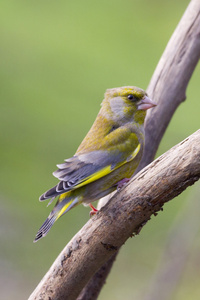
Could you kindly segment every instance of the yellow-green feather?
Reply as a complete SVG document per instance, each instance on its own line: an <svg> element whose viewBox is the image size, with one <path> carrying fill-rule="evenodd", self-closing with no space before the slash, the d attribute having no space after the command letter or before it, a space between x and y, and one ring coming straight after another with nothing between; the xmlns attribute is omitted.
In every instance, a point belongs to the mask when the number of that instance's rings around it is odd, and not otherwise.
<svg viewBox="0 0 200 300"><path fill-rule="evenodd" d="M115 166L113 169L111 165L107 166L87 177L78 184L71 190L76 189L77 189L81 187L97 180L105 176L114 171L120 167L128 162L129 162L135 158L138 153L140 149L140 144L138 144L138 145L134 151L130 154L126 160L119 163L115 165ZM63 193L61 196L64 195Z"/></svg>
<svg viewBox="0 0 200 300"><path fill-rule="evenodd" d="M111 157L109 164L96 172L84 178L75 186L69 191L59 195L57 203L47 219L39 230L35 240L36 241L47 234L54 222L70 209L80 203L89 203L101 198L115 190L118 182L124 178L130 178L136 169L142 156L144 141L143 125L146 112L138 109L138 102L146 95L145 91L135 87L127 87L110 89L106 91L100 112L90 130L80 145L75 155L76 156L84 154L88 154L93 151L105 151L106 156ZM133 95L132 99L128 95ZM115 163L111 163L113 160Z"/></svg>

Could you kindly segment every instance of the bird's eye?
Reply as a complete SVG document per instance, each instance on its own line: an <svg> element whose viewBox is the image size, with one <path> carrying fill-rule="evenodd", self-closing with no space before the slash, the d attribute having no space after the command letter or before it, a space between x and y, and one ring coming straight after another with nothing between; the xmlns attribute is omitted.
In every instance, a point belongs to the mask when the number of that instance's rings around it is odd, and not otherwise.
<svg viewBox="0 0 200 300"><path fill-rule="evenodd" d="M131 94L130 94L126 97L130 100L136 100L136 98Z"/></svg>

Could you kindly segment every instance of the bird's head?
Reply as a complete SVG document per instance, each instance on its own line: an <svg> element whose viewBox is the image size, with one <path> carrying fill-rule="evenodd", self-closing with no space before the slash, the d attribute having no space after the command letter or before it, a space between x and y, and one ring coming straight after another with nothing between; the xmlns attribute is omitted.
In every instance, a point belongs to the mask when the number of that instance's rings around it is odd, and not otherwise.
<svg viewBox="0 0 200 300"><path fill-rule="evenodd" d="M125 122L130 121L134 119L137 123L143 124L146 113L146 110L156 105L156 103L150 99L145 91L137 87L131 86L127 86L123 87L116 88L108 89L105 94L105 98L102 104L105 108L108 114L116 121L120 121Z"/></svg>

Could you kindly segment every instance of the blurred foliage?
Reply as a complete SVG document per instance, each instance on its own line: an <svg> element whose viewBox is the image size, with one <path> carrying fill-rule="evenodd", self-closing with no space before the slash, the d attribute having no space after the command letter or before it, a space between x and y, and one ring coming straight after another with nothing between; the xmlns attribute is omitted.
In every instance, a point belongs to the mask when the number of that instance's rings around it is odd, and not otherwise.
<svg viewBox="0 0 200 300"><path fill-rule="evenodd" d="M36 244L31 243L38 229L47 216L51 208L46 208L45 204L38 201L38 196L57 182L51 174L55 169L56 164L73 155L95 118L106 89L126 85L135 85L145 89L167 43L189 2L185 0L165 1L154 0L80 1L50 1L2 0L0 6L0 34L1 44L0 51L1 107L0 111L1 125L0 135L1 145L0 175L1 199L0 224L0 285L2 299L26 299L45 273L61 250L71 238L88 220L89 210L81 206L71 211L55 225L47 237ZM171 223L192 189L190 188L176 200L165 206L164 210L143 229L139 237L129 240L123 248L99 299L139 299L148 286ZM158 156L199 128L199 65L189 85L187 92L187 100L176 112L160 146ZM192 295L200 295L199 286L192 273L187 284L180 282L179 293L176 299L192 299ZM194 275L200 275L199 268Z"/></svg>

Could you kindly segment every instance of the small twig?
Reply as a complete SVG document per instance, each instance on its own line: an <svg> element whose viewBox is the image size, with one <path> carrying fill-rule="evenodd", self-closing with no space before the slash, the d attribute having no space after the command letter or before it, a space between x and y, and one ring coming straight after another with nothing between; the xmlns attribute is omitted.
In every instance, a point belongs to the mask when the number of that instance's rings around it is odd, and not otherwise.
<svg viewBox="0 0 200 300"><path fill-rule="evenodd" d="M118 251L103 265L104 266L99 269L88 283L81 292L77 299L78 300L92 300L97 299L102 287L105 283L105 280L101 280L104 278L108 275L110 271L118 253Z"/></svg>

